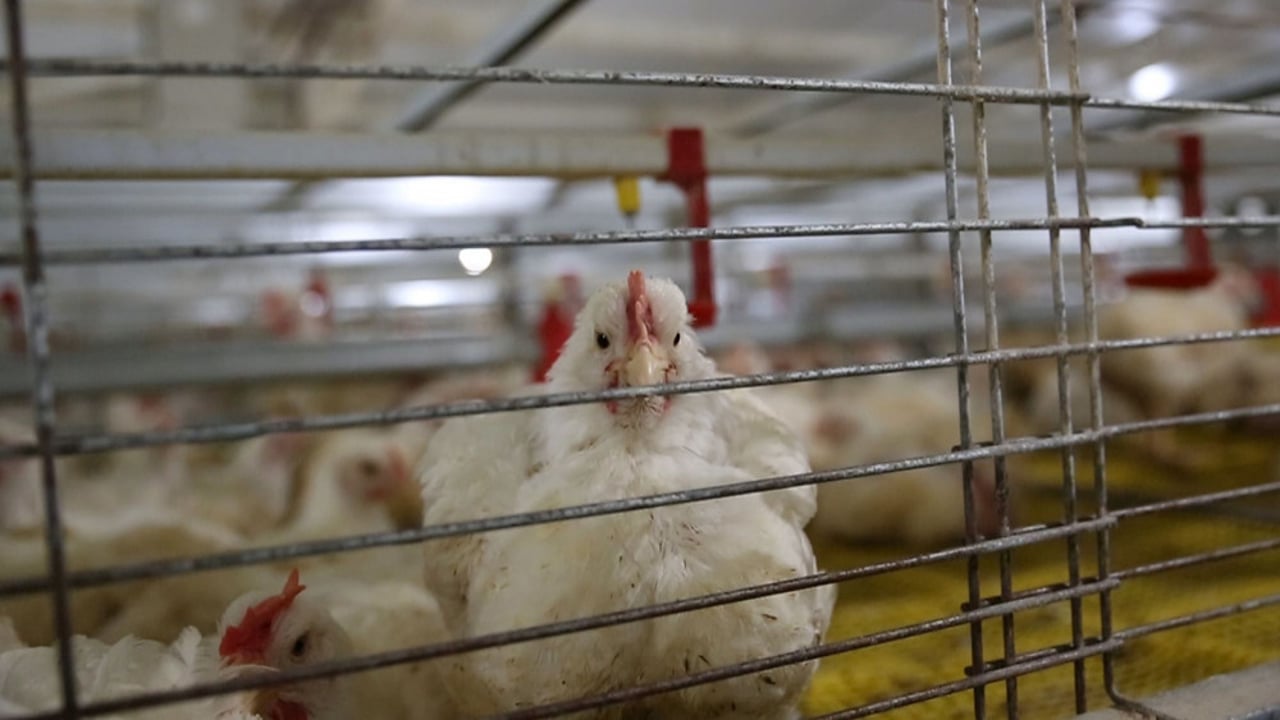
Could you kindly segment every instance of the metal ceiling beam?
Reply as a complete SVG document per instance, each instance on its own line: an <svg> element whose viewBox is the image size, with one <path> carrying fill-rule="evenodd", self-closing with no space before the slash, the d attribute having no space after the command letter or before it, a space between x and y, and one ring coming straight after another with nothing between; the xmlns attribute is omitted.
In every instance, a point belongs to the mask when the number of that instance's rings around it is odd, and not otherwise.
<svg viewBox="0 0 1280 720"><path fill-rule="evenodd" d="M482 43L462 64L467 66L488 67L506 65L530 48L586 0L537 0L528 9L525 14ZM410 100L402 114L394 121L393 129L405 132L419 132L429 129L450 109L480 88L483 83L473 82L456 82L429 85L419 94Z"/></svg>
<svg viewBox="0 0 1280 720"><path fill-rule="evenodd" d="M664 173L668 160L665 139L646 133L486 132L442 131L428 136L250 132L224 134L55 129L37 129L32 136L40 162L34 170L41 179L314 179L334 177L407 177L425 175L524 176L577 178L625 175L654 176ZM860 142L841 135L751 141L722 134L709 134L706 139L707 169L716 175L828 178L890 177L939 170L941 161L931 144L899 149L868 138ZM1117 142L1096 139L1089 143L1090 169L1180 168L1176 144L1152 138ZM1212 136L1205 139L1205 161L1207 169L1273 168L1280 163L1280 140ZM1037 175L1043 172L1038 143L1005 142L989 149L991 172L1002 175ZM11 174L9 139L0 137L0 178ZM961 169L972 168L972 151L964 146L957 148ZM1060 165L1070 167L1070 158L1061 158Z"/></svg>
<svg viewBox="0 0 1280 720"><path fill-rule="evenodd" d="M464 62L464 66L491 67L507 64L529 49L586 0L535 0L523 15L480 44ZM422 92L410 100L405 109L386 129L404 132L420 132L428 129L442 118L447 112L480 88L483 83L471 82L430 83ZM300 206L320 182L312 180L293 184L266 206L264 210L287 210Z"/></svg>
<svg viewBox="0 0 1280 720"><path fill-rule="evenodd" d="M775 131L793 122L855 102L866 97L859 94L812 96L794 95L754 113L744 121L725 128L726 132L745 137L755 137ZM920 44L906 59L867 72L851 75L847 79L861 79L890 82L908 82L935 71L937 61L937 47L934 41ZM987 48L1033 36L1035 31L1033 18L1028 17L984 26L982 41ZM962 62L969 51L967 40L953 44L951 54L953 61ZM1060 22L1060 13L1050 13L1046 19L1050 28Z"/></svg>

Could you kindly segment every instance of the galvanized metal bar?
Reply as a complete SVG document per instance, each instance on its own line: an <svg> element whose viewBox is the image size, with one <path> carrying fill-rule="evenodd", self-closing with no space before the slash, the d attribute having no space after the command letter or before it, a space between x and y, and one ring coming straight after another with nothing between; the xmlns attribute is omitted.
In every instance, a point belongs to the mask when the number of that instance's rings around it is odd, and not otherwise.
<svg viewBox="0 0 1280 720"><path fill-rule="evenodd" d="M861 637L827 644L788 653L704 671L686 676L635 688L629 688L584 698L550 704L500 715L505 720L529 720L556 717L582 710L588 710L699 685L763 671L812 659L818 659L939 631L1003 614L1029 609L1070 598L1078 589L997 608L983 609L997 611L990 613L979 610L892 629ZM901 695L896 700L899 706L919 702L916 697L927 693Z"/></svg>
<svg viewBox="0 0 1280 720"><path fill-rule="evenodd" d="M1280 605L1280 594L1274 594L1242 602L1210 609L1120 630L1115 633L1114 639L1125 642L1157 633L1189 626L1200 623L1223 618L1273 606Z"/></svg>
<svg viewBox="0 0 1280 720"><path fill-rule="evenodd" d="M1087 342L1098 341L1095 271L1090 228L1080 228L1080 253L1085 333ZM1075 175L1078 215L1087 217L1090 212L1087 179L1087 147L1082 105L1071 104L1071 123L1072 143L1075 156ZM1079 40L1075 0L1065 0L1061 8L1067 45L1069 91L1082 92L1079 68ZM1099 352L1091 352L1086 355L1090 410L1090 429L1097 431L1105 425L1101 385L1101 358ZM1093 490L1098 515L1105 518L1109 511L1107 472L1107 451L1105 439L1099 439L1092 447ZM1104 529L1096 538L1096 558L1099 579L1110 578L1111 551L1111 534ZM1112 597L1110 592L1103 592L1099 599L1100 629L1102 640L1110 640L1113 630ZM1115 701L1125 699L1115 686L1114 653L1105 653L1103 657L1104 688Z"/></svg>
<svg viewBox="0 0 1280 720"><path fill-rule="evenodd" d="M1146 130L1166 121L1177 119L1187 120L1186 114L1197 114L1201 112L1181 104L1186 102L1210 104L1251 102L1271 97L1280 92L1280 73L1270 63L1257 63L1214 78L1210 78L1194 87L1178 90L1178 116L1164 107L1143 104L1140 109L1146 112L1112 114L1104 121L1091 126L1091 133L1108 133ZM1122 101L1117 101L1112 107L1123 109Z"/></svg>
<svg viewBox="0 0 1280 720"><path fill-rule="evenodd" d="M1113 640L1090 645L1083 648L1037 658L1020 664L993 669L964 679L922 690L915 691L853 709L840 711L817 717L811 720L852 720L882 713L893 709L934 699L1012 677L1030 674L1068 663L1074 663L1099 654L1116 650L1122 645L1119 641Z"/></svg>
<svg viewBox="0 0 1280 720"><path fill-rule="evenodd" d="M980 221L991 217L990 204L986 106L982 100L974 100L971 105L975 166L977 216ZM982 273L985 349L996 350L1000 347L996 291L996 280L991 231L984 230L979 232ZM968 63L971 75L969 82L973 85L982 85L982 36L978 0L967 0L967 17ZM1003 374L1001 363L988 364L988 402L993 442L999 444L1005 440L1005 430L1002 387ZM998 517L998 534L1005 535L1010 532L1009 491L1005 458L993 458L996 513ZM1001 553L998 558L1000 581L1000 599L1007 601L1013 598L1013 576L1012 553ZM1015 639L1015 620L1011 614L1001 617L1003 658L1008 661L1017 655ZM1018 716L1018 689L1016 676L1005 680L1006 716L1012 720ZM981 672L983 668L975 667L973 672ZM975 519L970 516L966 519L971 522Z"/></svg>
<svg viewBox="0 0 1280 720"><path fill-rule="evenodd" d="M252 257L305 255L362 251L414 251L453 250L471 247L538 247L679 242L709 239L783 238L875 235L980 231L987 233L1013 231L1064 229L1090 230L1096 228L1174 229L1187 227L1218 228L1280 228L1280 216L1149 221L1136 217L1083 217L1075 218L1011 219L961 219L946 221L919 221L665 229L657 230L576 232L503 235L432 236L361 240L129 246L77 249L58 249L46 251L45 265L111 264L199 259L230 259ZM20 254L0 251L0 266L19 266Z"/></svg>
<svg viewBox="0 0 1280 720"><path fill-rule="evenodd" d="M1149 503L1135 507L1115 509L1110 512L1109 516L1118 519L1126 519L1161 512L1191 509L1237 499L1243 499L1271 493L1280 492L1280 481L1276 481L1237 488L1218 492L1178 498Z"/></svg>
<svg viewBox="0 0 1280 720"><path fill-rule="evenodd" d="M1063 344L1070 341L1065 295L1064 268L1061 249L1061 231L1052 227L1049 231L1049 249L1056 341ZM1054 139L1052 107L1043 103L1040 107L1040 118L1047 216L1052 218L1060 215L1058 199L1056 146ZM1038 87L1046 91L1051 89L1047 10L1045 0L1032 0L1035 19L1037 48L1036 59ZM1077 484L1074 447L1064 447L1061 452L1062 476L1062 498L1065 521L1070 522L1077 518ZM1058 356L1057 361L1057 376L1060 432L1067 435L1073 433L1071 374L1067 356ZM1069 583L1074 586L1081 581L1079 538L1066 538L1066 553ZM1085 664L1081 661L1073 665L1076 713L1086 713L1087 696ZM1083 642L1083 602L1072 602L1071 607L1071 629L1073 646L1080 648Z"/></svg>
<svg viewBox="0 0 1280 720"><path fill-rule="evenodd" d="M887 573L953 559L966 553L980 551L979 546L964 546L859 568L763 584L653 605L479 636L330 662L301 669L283 671L268 678L239 679L232 682L200 685L171 693L150 693L107 703L97 703L87 708L86 715L96 715L207 696L244 689L265 687L307 679L324 678L469 652L629 623L739 602ZM935 631L938 623L957 623L953 617L843 641L837 653ZM993 616L1058 602L1073 592L1095 593L1099 588L1077 588L1030 598L1015 606L993 607L971 612L985 616ZM1084 532L1088 523L1071 528L1055 528L1036 533L1023 533L988 543L1017 546L1044 541L1063 532Z"/></svg>
<svg viewBox="0 0 1280 720"><path fill-rule="evenodd" d="M976 352L966 354L821 369L721 377L650 386L454 402L379 412L351 413L193 426L170 431L126 434L55 436L53 449L57 455L74 455L181 443L198 444L243 440L270 434L334 430L491 413L517 411L649 396L665 396L934 369L989 363L1086 354L1093 351L1107 352L1183 344L1280 337L1280 328L1271 327L1180 336L1142 338ZM35 455L37 451L33 444L0 445L0 459ZM1245 408L1245 412L1265 412Z"/></svg>
<svg viewBox="0 0 1280 720"><path fill-rule="evenodd" d="M69 576L69 583L75 587L277 561L323 554L418 542L439 538L717 499L944 465L985 460L997 457L1074 447L1093 443L1101 439L1157 430L1280 415L1280 404L1161 418L1107 426L1101 429L1037 438L1025 438L948 452L820 472L793 475L518 514L388 533L381 533L244 550L200 557L139 563L128 566L75 572ZM1280 491L1280 481L1191 498L1183 498L1113 512L1109 519L1117 519L1166 510L1186 508ZM46 578L33 577L0 581L0 596L48 589ZM981 596L969 600L975 607Z"/></svg>
<svg viewBox="0 0 1280 720"><path fill-rule="evenodd" d="M468 66L487 67L502 66L512 61L529 49L580 5L585 0L535 0L524 14L483 42L469 56L463 64ZM404 132L419 132L429 129L450 109L482 87L482 83L473 81L446 85L433 85L412 98L394 124L394 129Z"/></svg>
<svg viewBox="0 0 1280 720"><path fill-rule="evenodd" d="M314 241L225 244L160 245L46 250L46 265L112 264L200 259L230 259L252 257L305 255L363 251L413 251L454 250L479 246L492 248L687 242L703 239L792 238L876 235L958 231L978 229L989 231L1020 231L1064 227L1141 227L1141 218L1122 217L1049 220L1029 219L994 220L990 219L968 220L724 227L621 231L593 231L504 235L441 236L339 241ZM0 266L20 264L20 254L0 252Z"/></svg>
<svg viewBox="0 0 1280 720"><path fill-rule="evenodd" d="M1235 558L1272 550L1280 549L1280 538L1276 538L1219 549L1202 553L1193 554L1119 570L1110 573L1110 578L1122 581L1130 578L1139 577Z"/></svg>
<svg viewBox="0 0 1280 720"><path fill-rule="evenodd" d="M963 358L970 353L967 323L961 234L954 229L947 234L951 280L955 355ZM947 219L954 222L959 216L958 173L954 102L952 97L942 96L941 103L943 162ZM950 13L949 0L936 0L937 63L938 85L949 87L954 83L950 41ZM968 365L964 362L956 364L959 436L959 449L964 450L972 446ZM962 487L966 542L977 542L973 462L963 462L962 467ZM968 557L966 564L968 595L971 604L981 598L980 560L977 555ZM970 624L970 642L972 663L981 671L984 661L983 636L981 619ZM973 690L974 720L986 720L986 686L975 686Z"/></svg>
<svg viewBox="0 0 1280 720"><path fill-rule="evenodd" d="M96 716L195 699L244 690L271 687L464 653L486 648L583 631L641 619L645 616L617 621L618 613L408 649L293 668L269 675L253 675L226 681L93 703L85 708L85 716ZM966 623L973 619L1037 608L1069 598L1072 593L1092 594L1098 591L1101 585L1083 587L1002 607L989 608L886 630L874 634L721 667L666 681L523 710L498 716L505 718L555 717L581 709L597 708L767 670L926 634ZM51 720L56 714L32 715L29 720ZM651 607L626 612L638 615Z"/></svg>
<svg viewBox="0 0 1280 720"><path fill-rule="evenodd" d="M1065 105L1077 100L1092 108L1269 115L1280 115L1280 106L1240 103L1184 100L1141 101L1125 98L1074 97L1067 93L998 86L975 87L971 86L841 79L802 78L734 74L544 69L503 67L489 68L439 67L416 66L291 64L163 61L159 62L65 59L38 59L27 64L32 76L146 76L406 80L429 81L473 81L485 83L572 84L717 88L759 90L791 90L809 92L834 92L949 97L962 101L981 99L989 102L1031 104L1048 103ZM9 69L0 64L0 72Z"/></svg>
<svg viewBox="0 0 1280 720"><path fill-rule="evenodd" d="M526 513L435 525L409 530L352 536L224 552L197 557L150 561L73 572L67 577L70 587L83 588L134 580L154 579L172 575L281 561L318 555L416 543L449 537L682 504L759 492L758 488L775 489L879 475L900 470L948 464L971 458L988 458L995 452L1033 452L1054 446L1061 441L1056 438L1022 444L1008 443L1000 448L985 446L960 453L921 457L865 466L647 496L614 500ZM49 589L46 577L32 576L0 580L0 596L31 593ZM979 550L1002 547L1000 541L1021 536L1016 533L1005 538L977 543ZM1070 532L1086 532L1095 529L1089 521L1071 526ZM952 557L967 557L972 555L963 553ZM1032 537L1040 529L1025 534Z"/></svg>
<svg viewBox="0 0 1280 720"><path fill-rule="evenodd" d="M49 374L47 287L38 228L35 184L31 170L34 163L30 133L30 110L28 101L25 35L21 0L5 0L4 6L11 106L11 123L14 174L18 204L17 220L20 226L22 253L22 277L25 296L25 322L28 333L28 354L32 378L31 399L44 508L44 533L54 629L56 640L55 654L61 702L57 717L75 720L81 717L72 646L72 631L62 521L53 444L56 422L53 387Z"/></svg>
<svg viewBox="0 0 1280 720"><path fill-rule="evenodd" d="M1047 102L1064 105L1074 99L1063 93L1047 93L1023 88L993 86L979 87L955 85L739 74L547 69L504 67L434 67L418 66L290 64L177 61L129 61L62 59L39 59L28 62L29 73L35 76L139 76L398 80L435 81L470 81L482 83L507 83L709 88L755 90L782 90L943 97L961 100L980 98L990 101L1025 104ZM1238 112L1267 113L1269 109L1243 105Z"/></svg>

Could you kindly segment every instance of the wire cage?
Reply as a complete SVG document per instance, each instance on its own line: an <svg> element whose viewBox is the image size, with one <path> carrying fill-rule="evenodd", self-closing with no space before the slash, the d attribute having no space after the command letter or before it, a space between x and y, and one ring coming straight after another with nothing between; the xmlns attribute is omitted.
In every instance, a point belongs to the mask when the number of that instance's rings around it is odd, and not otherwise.
<svg viewBox="0 0 1280 720"><path fill-rule="evenodd" d="M1173 221L1093 214L1090 207L1089 169L1135 167L1121 145L1089 158L1085 110L1135 110L1159 113L1280 115L1280 107L1232 102L1121 99L1091 95L1081 82L1076 1L1028 0L1034 14L1036 88L984 83L978 1L936 0L936 83L662 72L535 69L507 66L515 51L462 67L370 66L27 58L21 0L5 0L11 121L11 173L16 187L22 248L0 253L0 265L20 268L34 442L0 447L0 460L37 459L42 479L47 575L0 579L0 597L46 594L53 607L62 707L30 718L76 718L108 715L224 693L360 672L614 626L833 584L856 605L860 590L925 567L964 584L961 607L778 655L506 713L507 718L560 717L811 660L856 664L866 651L915 639L936 659L960 631L965 666L933 669L941 681L879 687L872 693L820 675L814 689L828 698L814 713L825 719L868 717L948 698L966 697L966 716L1037 717L1034 678L1058 667L1071 669L1051 716L1085 712L1107 702L1166 718L1123 688L1124 665L1145 663L1143 639L1280 605L1280 591L1172 613L1122 613L1126 587L1163 573L1218 566L1280 549L1273 525L1223 546L1171 542L1167 557L1124 554L1125 530L1153 517L1241 502L1255 503L1280 490L1280 479L1252 476L1209 492L1172 497L1166 492L1113 503L1108 474L1110 443L1125 436L1274 416L1280 403L1107 423L1100 366L1114 352L1182 345L1223 343L1280 336L1275 326L1183 336L1102 339L1098 327L1099 272L1090 235L1105 228L1176 231L1276 229L1280 216L1202 217L1203 207ZM649 386L424 405L399 410L261 419L129 434L69 433L55 415L46 269L50 267L161 263L215 258L250 263L261 257L370 251L653 244L692 248L693 316L703 326L716 323L710 241L756 238L860 237L909 232L945 233L949 273L951 347L944 354ZM115 451L397 424L633 398L765 387L935 369L955 372L959 443L952 450L845 468L426 527L80 570L67 568L56 459ZM946 548L712 594L287 670L268 677L249 677L85 704L77 691L73 667L71 597L90 588L390 546L429 544L434 540L842 481L949 464L962 466L966 542ZM854 157L831 144L745 139L681 129L668 138L506 137L495 135L407 141L347 139L336 151L321 137L170 138L119 133L45 133L31 124L28 80L44 77L118 76L279 79L367 79L459 84L468 91L485 84L708 88L809 93L816 103L859 95L898 95L940 107L940 145L882 162L935 170L945 188L945 218L882 223L714 226L708 217L704 187L707 176L873 173L877 158ZM38 178L259 176L295 179L424 172L442 174L654 177L673 183L688 197L688 226L675 229L528 233L363 240L42 248L36 200ZM1002 343L993 238L1017 230L1047 236L1054 343L1011 347ZM1039 360L1055 364L1057 428L1047 435L1014 435L1006 425L1006 371L1015 363ZM1037 454L1052 466L1054 517L1027 525L1011 517L1009 462ZM991 208L993 163L1043 173L1046 209L1042 217L995 219ZM989 143L985 110L1006 104L1038 106L1041 142L1033 156ZM975 467L991 464L998 513L997 532L982 538L975 509ZM1197 285L1213 278L1212 260L1198 249L1180 273L1130 277L1134 284ZM1067 88L1051 87L1050 37L1057 31L1065 39ZM1251 145L1218 144L1224 162L1268 166L1268 156ZM980 318L974 318L964 247L979 247ZM976 215L963 211L958 178L970 173L976 183ZM1059 168L1073 168L1075 207L1060 207ZM1018 571L1032 551L1053 557L1028 582ZM1027 634L1052 610L1066 634ZM1081 304L1073 338L1069 276L1078 272ZM976 408L975 369L987 377L989 408ZM1071 383L1084 381L1088 412L1073 411ZM1165 168L1184 167L1173 146L1159 144ZM1055 108L1069 113L1069 141L1055 127ZM965 43L951 36L954 13L968 26ZM1063 242L1078 245L1079 268L1069 268ZM971 128L957 122L959 106L967 107ZM1184 159L1204 150L1184 143ZM574 3L559 3L547 22Z"/></svg>

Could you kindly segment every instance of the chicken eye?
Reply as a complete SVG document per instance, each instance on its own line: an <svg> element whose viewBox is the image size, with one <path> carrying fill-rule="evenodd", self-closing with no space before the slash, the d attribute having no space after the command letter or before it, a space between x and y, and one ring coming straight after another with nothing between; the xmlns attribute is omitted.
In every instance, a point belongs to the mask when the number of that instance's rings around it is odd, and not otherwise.
<svg viewBox="0 0 1280 720"><path fill-rule="evenodd" d="M597 333L596 338L596 343L599 348L603 350L609 348L610 344L610 339L606 334L602 333Z"/></svg>
<svg viewBox="0 0 1280 720"><path fill-rule="evenodd" d="M378 467L376 463L371 460L361 460L358 467L359 471L364 477L369 478L376 476L378 472Z"/></svg>
<svg viewBox="0 0 1280 720"><path fill-rule="evenodd" d="M674 337L672 345L677 347L680 341L681 337L680 333L677 333Z"/></svg>
<svg viewBox="0 0 1280 720"><path fill-rule="evenodd" d="M309 641L308 634L304 633L295 640L290 650L291 656L295 659L299 659L303 657L308 649Z"/></svg>

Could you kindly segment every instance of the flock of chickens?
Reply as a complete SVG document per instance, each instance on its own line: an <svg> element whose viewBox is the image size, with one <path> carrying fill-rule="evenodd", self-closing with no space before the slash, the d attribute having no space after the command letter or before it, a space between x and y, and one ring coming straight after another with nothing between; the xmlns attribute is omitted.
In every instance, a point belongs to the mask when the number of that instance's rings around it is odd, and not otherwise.
<svg viewBox="0 0 1280 720"><path fill-rule="evenodd" d="M304 436L275 434L227 446L167 446L58 460L68 564L75 569L283 545L687 491L945 452L958 442L954 369L665 397L646 396ZM965 534L959 467L945 465L828 483L509 526L495 531L83 588L72 593L75 669L82 703L302 667L335 660L566 621L804 577L819 569L808 535L926 545L958 541ZM130 717L303 719L480 717L708 673L737 663L801 651L823 642L837 589L821 585L421 661L148 709ZM879 359L827 347L771 352L744 343L712 361L688 324L685 297L674 283L635 272L590 296L545 384L529 385L524 367L442 377L408 392L393 384L366 383L327 395L279 390L252 395L246 408L260 416L431 404L463 399L609 389ZM1102 365L1107 422L1280 402L1280 357L1252 343L1159 346L1107 356ZM798 701L818 663L767 664L709 684L679 684L668 693L627 695L574 717L760 719L799 718ZM60 700L48 597L34 594L0 599L0 718L56 708ZM1100 311L1099 330L1105 339L1245 328L1249 296L1229 277L1194 293L1139 291ZM39 575L47 569L39 475L34 459L0 462L0 573L9 578ZM1057 365L1050 359L1006 366L1007 435L1046 434L1058 430ZM191 404L173 397L115 396L92 422L118 433L162 429L190 422ZM994 482L980 464L974 482L977 530L986 536L1000 531ZM972 368L975 441L991 438L987 372ZM1072 362L1076 426L1089 418L1082 363ZM0 442L31 442L27 424L0 414ZM1176 444L1141 441L1154 457L1179 463ZM1006 346L1053 342L1046 336L1006 339Z"/></svg>

